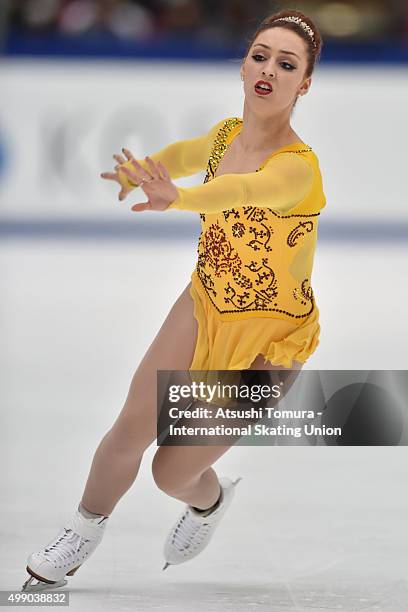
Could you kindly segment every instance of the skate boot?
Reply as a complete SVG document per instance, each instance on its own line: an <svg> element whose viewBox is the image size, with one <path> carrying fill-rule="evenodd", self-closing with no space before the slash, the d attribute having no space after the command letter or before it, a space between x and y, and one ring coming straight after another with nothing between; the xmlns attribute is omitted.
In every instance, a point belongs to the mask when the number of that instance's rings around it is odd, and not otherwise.
<svg viewBox="0 0 408 612"><path fill-rule="evenodd" d="M22 587L22 591L38 591L65 586L67 582L64 576L72 576L94 551L101 540L109 517L100 516L93 518L86 518L79 510L79 505L71 519L52 541L47 544L45 548L31 554L27 560L27 571L30 575ZM32 583L35 578L38 583Z"/></svg>
<svg viewBox="0 0 408 612"><path fill-rule="evenodd" d="M168 535L164 549L165 563L163 570L172 565L183 563L197 556L208 544L217 526L232 500L235 486L242 478L238 478L234 483L228 477L221 477L219 481L221 489L221 498L214 510L207 514L198 511L188 504Z"/></svg>

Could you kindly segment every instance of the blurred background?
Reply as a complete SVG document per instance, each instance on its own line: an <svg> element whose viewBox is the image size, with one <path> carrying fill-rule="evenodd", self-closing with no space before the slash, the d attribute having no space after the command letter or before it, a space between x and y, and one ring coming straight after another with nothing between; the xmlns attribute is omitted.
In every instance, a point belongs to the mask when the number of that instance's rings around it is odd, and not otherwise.
<svg viewBox="0 0 408 612"><path fill-rule="evenodd" d="M408 191L406 161L408 90L408 3L404 0L309 0L277 3L265 0L0 0L0 460L3 466L0 487L2 523L0 558L2 588L19 588L24 580L26 556L49 540L79 499L95 448L122 408L132 375L194 269L200 225L198 214L173 210L166 213L130 213L130 205L145 200L142 190L134 190L123 203L117 202L117 186L98 177L115 164L111 156L127 146L140 159L173 142L203 134L224 117L243 116L243 91L238 70L249 38L267 14L285 8L299 9L315 19L326 43L309 94L300 100L291 119L295 131L315 150L320 162L327 203L321 214L312 283L321 319L321 342L304 369L408 369L407 348ZM220 474L243 475L241 499L227 528L207 557L183 571L159 578L162 539L182 506L159 492L153 483L148 463L156 449L151 445L135 486L119 505L105 551L76 578L75 609L129 609L129 604L146 610L166 604L168 610L247 610L254 602L264 610L336 609L355 610L372 606L384 612L406 611L408 602L406 563L406 461L398 452L384 456L384 448L234 448L215 465ZM179 186L199 185L205 174L176 180Z"/></svg>
<svg viewBox="0 0 408 612"><path fill-rule="evenodd" d="M354 60L352 50L359 50L361 60L376 61L381 57L398 61L407 60L408 40L408 4L403 0L302 0L295 2L228 0L221 2L214 0L2 0L2 45L5 53L12 56L25 54L34 55L91 55L145 57L203 58L216 57L222 59L243 51L242 42L250 34L261 17L280 8L295 7L312 17L318 25L326 42L324 61Z"/></svg>
<svg viewBox="0 0 408 612"><path fill-rule="evenodd" d="M391 238L400 242L407 240L408 209L406 203L404 138L408 135L405 111L408 100L408 3L402 0L295 0L291 2L228 0L3 0L0 4L0 234L53 231L134 235L135 224L123 207L112 207L114 188L99 179L99 173L112 167L112 154L127 145L138 158L154 152L175 140L198 136L224 116L242 116L243 92L238 69L252 34L266 15L282 9L295 8L313 17L324 38L323 54L314 74L312 90L294 110L293 125L320 157L328 201L322 220L322 239ZM170 222L186 237L197 227L192 215L171 214L154 221L156 233ZM153 218L146 214L136 225L150 227ZM180 179L181 186L191 186L201 179Z"/></svg>
<svg viewBox="0 0 408 612"><path fill-rule="evenodd" d="M127 145L138 158L154 152L170 142L204 133L223 116L241 115L243 103L239 66L251 36L266 15L285 8L296 8L313 17L324 38L323 54L314 74L312 90L295 109L292 123L320 156L329 203L324 213L325 237L372 235L390 235L399 241L407 239L408 210L406 200L404 149L398 149L407 133L406 123L408 47L408 3L402 0L299 0L291 2L224 0L3 0L0 4L0 73L2 93L0 101L0 232L20 232L28 221L32 233L36 222L49 223L81 221L80 230L92 232L96 223L110 221L107 231L126 234L131 231L122 205L120 212L112 208L113 187L99 180L100 171L112 167L112 154ZM192 216L175 213L159 220L158 225L176 222L175 227L193 229ZM197 178L181 179L182 186L195 185ZM152 219L145 215L137 225L151 224ZM404 227L390 212L402 216ZM336 232L330 223L337 217Z"/></svg>

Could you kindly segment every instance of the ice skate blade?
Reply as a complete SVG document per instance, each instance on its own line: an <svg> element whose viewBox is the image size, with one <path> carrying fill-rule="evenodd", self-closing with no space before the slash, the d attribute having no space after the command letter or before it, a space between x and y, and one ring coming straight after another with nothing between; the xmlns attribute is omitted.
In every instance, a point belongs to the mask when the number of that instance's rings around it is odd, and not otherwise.
<svg viewBox="0 0 408 612"><path fill-rule="evenodd" d="M23 586L21 590L24 591L38 591L49 590L54 588L58 588L64 586L68 583L67 580L63 579L59 581L51 581L46 579L42 577L37 574L27 566L26 569L30 576L26 581ZM78 566L70 570L65 576L73 576L80 566L79 564ZM35 584L30 584L35 578L38 582Z"/></svg>
<svg viewBox="0 0 408 612"><path fill-rule="evenodd" d="M34 576L30 576L24 584L21 590L23 592L34 592L47 591L62 587L66 585L68 581L67 580L63 580L53 583L47 583L39 581L35 584L29 584L34 580L38 580Z"/></svg>

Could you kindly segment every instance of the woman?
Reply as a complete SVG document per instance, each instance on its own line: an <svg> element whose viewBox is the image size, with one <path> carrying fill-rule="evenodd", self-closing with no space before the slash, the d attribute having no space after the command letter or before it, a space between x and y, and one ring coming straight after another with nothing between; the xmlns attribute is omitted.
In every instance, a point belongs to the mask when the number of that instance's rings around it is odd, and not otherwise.
<svg viewBox="0 0 408 612"><path fill-rule="evenodd" d="M27 567L30 577L22 588L39 588L61 586L93 552L101 540L109 517L117 503L136 478L143 453L156 437L156 370L279 370L298 371L318 345L319 330L318 313L310 283L317 232L317 219L325 201L317 156L290 127L290 116L298 98L308 93L315 64L320 55L322 41L312 20L297 11L282 11L265 19L254 35L240 69L245 95L243 118L228 118L219 122L204 136L174 143L143 161L134 159L130 151L124 150L126 158L117 154L115 172L102 173L103 178L116 181L121 185L119 199L123 200L134 186L140 185L149 200L132 206L132 211L179 209L199 212L202 223L197 264L189 284L175 303L133 377L124 407L96 451L82 499L70 522L46 548L29 556ZM153 476L160 490L188 504L170 532L165 545L166 566L188 560L203 550L232 499L235 484L228 478L219 479L211 466L231 446L160 446L153 460ZM203 185L186 189L176 187L171 180L195 173L208 167Z"/></svg>

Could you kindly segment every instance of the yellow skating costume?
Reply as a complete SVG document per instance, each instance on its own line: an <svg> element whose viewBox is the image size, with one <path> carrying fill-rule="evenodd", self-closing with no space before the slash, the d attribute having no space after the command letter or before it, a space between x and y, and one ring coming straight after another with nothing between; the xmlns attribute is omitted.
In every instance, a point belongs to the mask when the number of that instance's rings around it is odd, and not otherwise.
<svg viewBox="0 0 408 612"><path fill-rule="evenodd" d="M311 284L311 279L320 211L326 203L318 159L311 147L300 142L275 150L254 173L226 174L214 178L219 163L234 138L242 130L243 119L235 117L221 120L207 134L193 139L175 142L149 157L156 161L161 161L173 179L206 170L204 184L195 187L178 189L179 197L168 208L198 212L202 221L197 264L191 276L190 294L194 302L194 315L198 322L199 334L190 370L247 369L259 353L274 365L292 368L292 360L305 362L319 344L319 314ZM146 160L138 160L143 167L149 170ZM125 174L119 173L124 183L128 180Z"/></svg>

